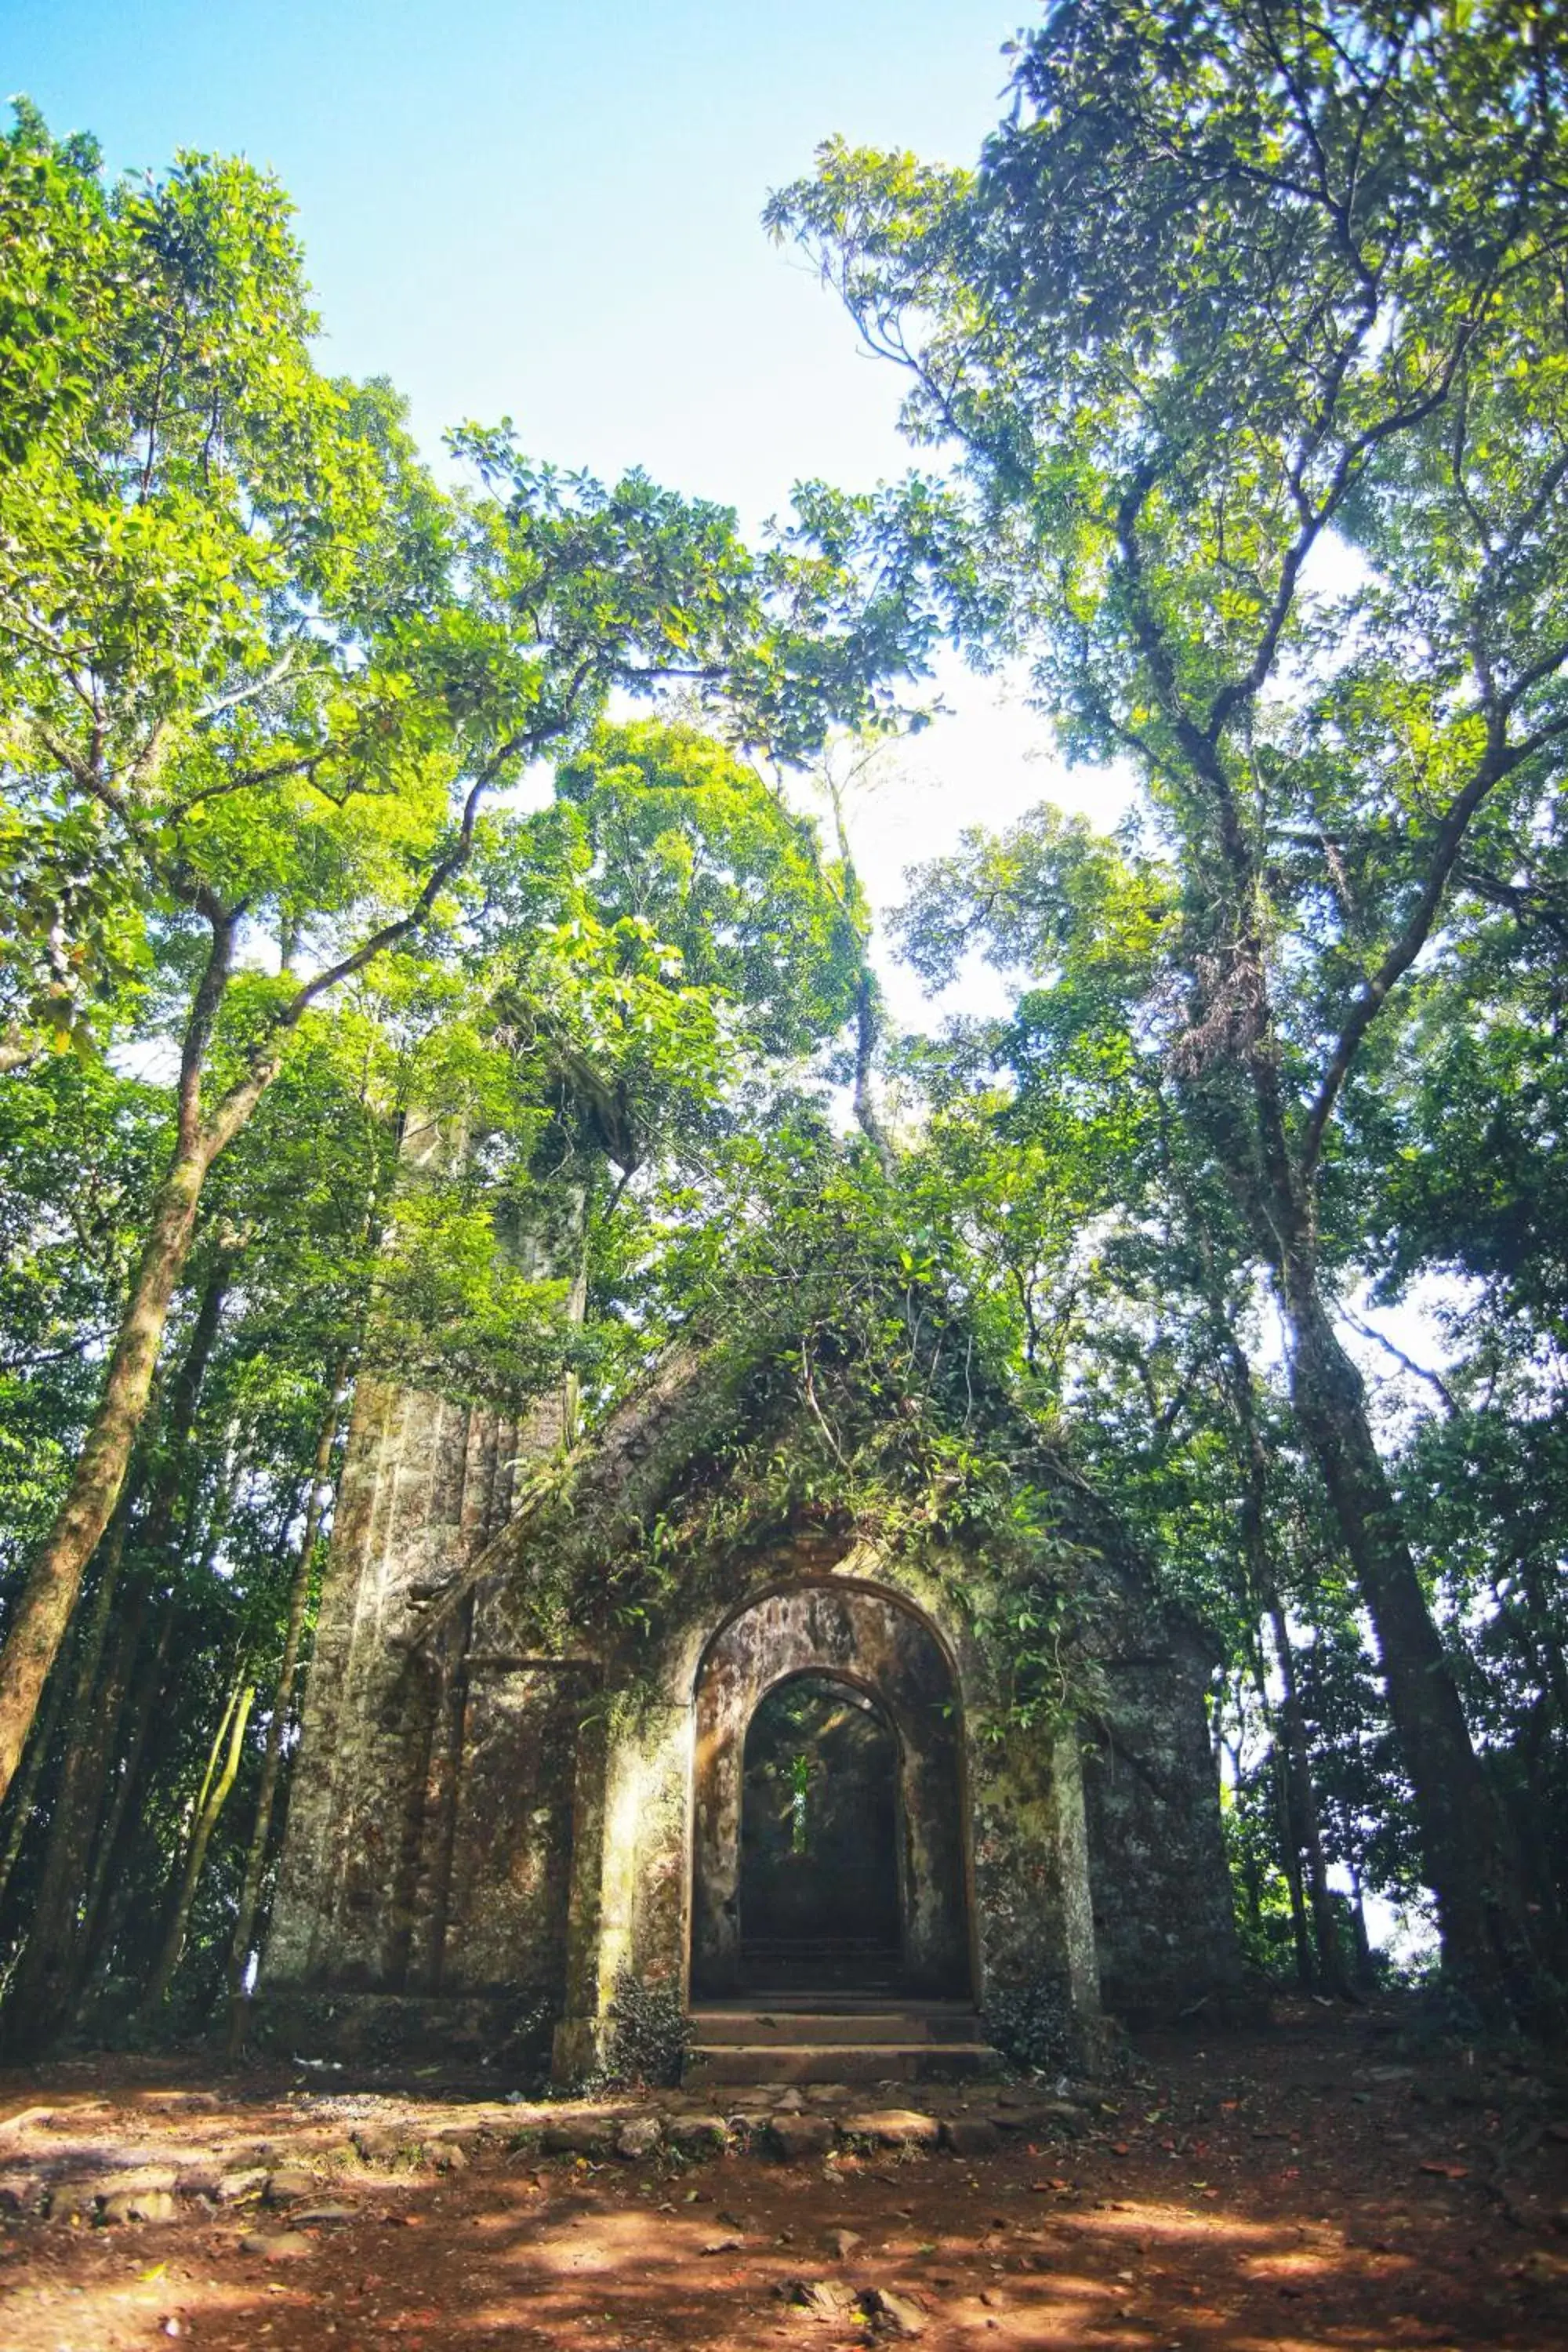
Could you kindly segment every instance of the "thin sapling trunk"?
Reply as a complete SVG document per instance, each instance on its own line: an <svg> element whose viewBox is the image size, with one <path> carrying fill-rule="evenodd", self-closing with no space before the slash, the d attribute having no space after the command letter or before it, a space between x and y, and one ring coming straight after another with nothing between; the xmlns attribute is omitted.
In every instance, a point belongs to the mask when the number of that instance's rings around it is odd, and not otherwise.
<svg viewBox="0 0 1568 2352"><path fill-rule="evenodd" d="M141 2013L144 2021L153 2018L163 2004L183 1951L192 1909L211 1838L238 1770L255 1690L247 1664L242 1664L216 1735L195 1812L181 1880L161 1950L142 2000Z"/></svg>
<svg viewBox="0 0 1568 2352"><path fill-rule="evenodd" d="M331 1466L342 1414L342 1367L339 1367L321 1423L312 1467L304 1525L290 1590L283 1650L272 1699L257 1804L228 1969L230 2003L229 2046L231 2055L243 2044L248 2000L245 1981L259 1901L287 1727L292 1711L293 1689L310 1593L315 1549L330 1490Z"/></svg>

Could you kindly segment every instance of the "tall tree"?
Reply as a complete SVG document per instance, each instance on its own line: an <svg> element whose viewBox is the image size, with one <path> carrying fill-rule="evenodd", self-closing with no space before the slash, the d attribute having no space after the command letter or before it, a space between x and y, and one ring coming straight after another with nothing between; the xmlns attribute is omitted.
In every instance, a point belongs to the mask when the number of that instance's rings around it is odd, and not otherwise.
<svg viewBox="0 0 1568 2352"><path fill-rule="evenodd" d="M586 733L615 690L647 693L673 678L731 700L740 725L790 756L812 746L830 716L870 716L931 633L921 608L921 559L862 576L854 544L860 511L819 493L791 541L758 561L740 543L728 510L667 494L636 473L613 488L526 464L508 430L454 436L480 487L455 502L440 499L415 457L388 390L331 383L313 366L301 267L280 192L241 163L186 156L161 184L100 189L89 154L52 144L25 112L0 162L44 196L21 211L23 287L45 272L37 249L66 243L73 293L99 324L71 361L82 373L0 476L0 708L9 799L26 841L73 839L103 888L129 875L151 920L185 941L190 980L177 1015L179 1073L173 1148L146 1209L142 1248L74 1476L9 1622L0 1664L0 1796L9 1785L79 1587L122 1486L207 1175L275 1081L307 1013L426 923L470 857L485 797ZM245 961L260 923L309 954L268 979Z"/></svg>
<svg viewBox="0 0 1568 2352"><path fill-rule="evenodd" d="M804 238L871 343L910 373L910 431L963 446L983 541L1069 749L1138 761L1181 872L1180 1001L1169 1008L1167 1046L1189 1118L1228 1177L1289 1325L1294 1402L1373 1617L1449 1961L1491 2013L1551 2014L1556 1998L1507 1825L1476 1754L1352 1363L1338 1336L1321 1247L1342 1105L1376 1057L1384 1013L1440 925L1466 848L1498 823L1519 828L1557 785L1568 733L1568 348L1560 289L1568 220L1564 53L1545 22L1504 5L1441 13L1401 0L1300 8L1291 0L1065 0L1016 52L1013 110L973 173L924 170L910 158L825 150L817 176L775 201L773 224Z"/></svg>

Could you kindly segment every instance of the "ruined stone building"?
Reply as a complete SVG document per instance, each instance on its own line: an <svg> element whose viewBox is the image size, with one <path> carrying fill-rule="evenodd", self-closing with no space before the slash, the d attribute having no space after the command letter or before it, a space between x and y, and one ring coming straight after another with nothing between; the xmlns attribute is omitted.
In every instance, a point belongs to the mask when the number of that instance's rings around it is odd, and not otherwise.
<svg viewBox="0 0 1568 2352"><path fill-rule="evenodd" d="M521 2070L552 2052L557 2079L569 2079L599 2055L624 1970L700 2010L746 2001L952 2003L960 2015L1046 1986L1090 2040L1100 2014L1168 2015L1234 1983L1237 1960L1204 1696L1212 1663L1199 1629L1159 1603L1147 1572L1080 1479L1030 1435L1023 1468L1053 1515L1053 1572L1066 1606L1061 1691L1019 1705L1017 1594L982 1532L935 1538L875 1526L821 1490L758 1501L742 1490L822 1408L789 1374L793 1345L775 1329L720 1368L696 1346L672 1356L584 1453L563 1465L559 1425L514 1430L489 1415L379 1381L361 1385L325 1583L270 1937L261 1973L262 2015L298 2046L374 2054L476 2053Z"/></svg>

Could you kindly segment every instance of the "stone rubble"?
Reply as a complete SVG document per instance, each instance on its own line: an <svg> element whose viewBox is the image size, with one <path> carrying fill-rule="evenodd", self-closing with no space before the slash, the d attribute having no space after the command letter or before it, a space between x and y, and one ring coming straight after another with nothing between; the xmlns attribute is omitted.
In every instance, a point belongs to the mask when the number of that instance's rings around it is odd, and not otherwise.
<svg viewBox="0 0 1568 2352"><path fill-rule="evenodd" d="M865 2105L863 2085L810 2084L808 2100L784 2085L739 2092L728 2116L685 2091L556 2101L513 2100L503 2094L484 2102L425 2103L416 2117L390 2095L299 2096L290 2104L298 2126L205 2137L212 2144L178 2149L181 2162L151 2161L155 2141L132 2142L116 2168L105 2171L102 2138L85 2108L32 2108L2 2121L8 2167L0 2179L0 2211L41 2214L66 2228L163 2223L184 2212L257 2208L256 2241L300 2237L300 2225L351 2218L342 2192L357 2177L458 2172L484 2150L513 2157L564 2156L591 2164L684 2163L747 2149L786 2165L831 2165L855 2150L943 2151L962 2163L991 2157L1021 2141L1078 2136L1089 2128L1097 2086L1074 2084L1072 2096L1042 2097L1029 2086L987 2087L981 2097L947 2085L919 2107ZM837 2260L847 2261L860 2241L846 2228L826 2237ZM163 2111L175 2132L185 2118L172 2104ZM303 2249L292 2243L277 2260Z"/></svg>

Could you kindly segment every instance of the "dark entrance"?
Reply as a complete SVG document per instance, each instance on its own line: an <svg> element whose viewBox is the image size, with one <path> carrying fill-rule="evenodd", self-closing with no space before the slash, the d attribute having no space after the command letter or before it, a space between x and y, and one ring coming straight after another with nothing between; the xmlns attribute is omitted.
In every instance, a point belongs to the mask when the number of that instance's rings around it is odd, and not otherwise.
<svg viewBox="0 0 1568 2352"><path fill-rule="evenodd" d="M783 1993L799 1971L802 1990L899 1991L931 2000L964 1997L971 1989L963 1801L962 1712L952 1668L930 1625L898 1595L867 1583L819 1577L763 1592L720 1625L699 1663L693 1688L691 1997L703 2001L771 1990ZM744 1862L743 1849L778 1858L788 1801L777 1780L781 1759L813 1752L800 1722L776 1728L791 1693L826 1701L832 1713L817 1719L819 1823L831 1853L839 1846L840 1790L852 1787L859 1809L853 1853L836 1874L816 1867L795 1872L802 1905L779 1914L780 1874ZM834 1887L833 1937L842 1938L852 1921L865 1960L802 1952L805 1919L820 1919L823 1885ZM807 1861L811 1861L812 1785L805 1787ZM772 1829L752 1827L752 1789L759 1820ZM773 1773L760 1769L771 1750Z"/></svg>
<svg viewBox="0 0 1568 2352"><path fill-rule="evenodd" d="M744 1741L740 1870L742 1979L750 1990L878 1990L896 1987L901 1974L901 1911L899 1879L899 1745L881 1707L852 1684L828 1674L805 1671L774 1685L755 1708Z"/></svg>

